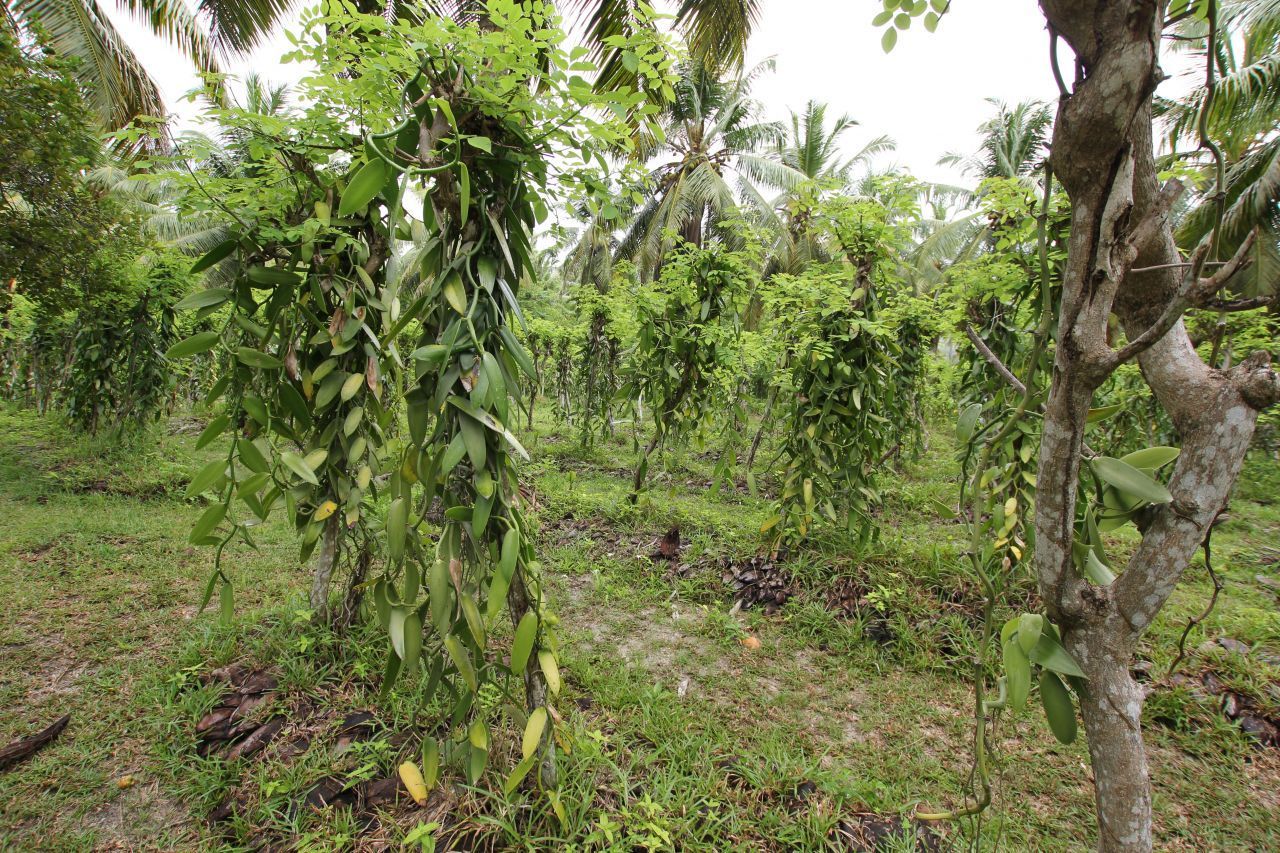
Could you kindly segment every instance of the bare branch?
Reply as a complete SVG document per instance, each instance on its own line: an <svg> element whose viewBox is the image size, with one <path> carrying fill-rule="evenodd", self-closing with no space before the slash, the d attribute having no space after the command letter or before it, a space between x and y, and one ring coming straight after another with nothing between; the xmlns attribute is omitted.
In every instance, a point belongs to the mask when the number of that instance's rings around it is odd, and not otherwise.
<svg viewBox="0 0 1280 853"><path fill-rule="evenodd" d="M1247 311L1269 306L1275 303L1277 297L1271 296L1234 300L1210 299L1202 303L1200 307L1227 313L1233 313Z"/></svg>
<svg viewBox="0 0 1280 853"><path fill-rule="evenodd" d="M1192 305L1201 306L1215 295L1236 274L1249 266L1252 262L1250 255L1259 233L1255 227L1243 241L1232 257L1211 276L1198 282L1195 292L1191 295Z"/></svg>
<svg viewBox="0 0 1280 853"><path fill-rule="evenodd" d="M1026 387L985 343L977 334L971 325L967 323L964 326L964 331L969 340L983 357L995 370L1018 394L1026 394Z"/></svg>
<svg viewBox="0 0 1280 853"><path fill-rule="evenodd" d="M1232 276L1247 266L1251 262L1250 253L1257 235L1256 229L1243 242L1233 257L1210 277L1202 279L1198 276L1209 248L1207 242L1200 245L1192 257L1192 266L1185 277L1181 290L1166 306L1160 317L1147 329L1109 357L1107 364L1112 369L1141 353L1163 337L1178 321L1189 307L1201 305L1216 295Z"/></svg>

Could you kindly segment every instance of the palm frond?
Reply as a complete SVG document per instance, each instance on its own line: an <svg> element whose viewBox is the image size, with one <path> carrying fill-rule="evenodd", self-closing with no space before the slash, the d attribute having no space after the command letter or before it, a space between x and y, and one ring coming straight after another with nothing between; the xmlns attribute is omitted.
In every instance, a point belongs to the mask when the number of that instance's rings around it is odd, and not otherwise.
<svg viewBox="0 0 1280 853"><path fill-rule="evenodd" d="M749 37L759 20L761 0L681 0L676 16L677 26L685 33L691 55L709 67L718 71L736 70L742 66Z"/></svg>
<svg viewBox="0 0 1280 853"><path fill-rule="evenodd" d="M12 0L8 7L22 23L38 25L45 33L50 48L58 53L79 60L76 75L104 126L112 130L123 127L139 116L164 116L165 106L157 86L96 0Z"/></svg>
<svg viewBox="0 0 1280 853"><path fill-rule="evenodd" d="M213 43L223 49L239 52L246 52L262 44L276 27L287 18L298 4L296 0L199 0L198 11L209 22Z"/></svg>
<svg viewBox="0 0 1280 853"><path fill-rule="evenodd" d="M1280 215L1280 136L1276 136L1249 153L1228 171L1225 208L1220 236L1221 251L1229 254L1253 228L1272 222ZM1193 248L1208 236L1216 219L1216 202L1206 197L1180 222L1177 234L1179 244L1185 248Z"/></svg>

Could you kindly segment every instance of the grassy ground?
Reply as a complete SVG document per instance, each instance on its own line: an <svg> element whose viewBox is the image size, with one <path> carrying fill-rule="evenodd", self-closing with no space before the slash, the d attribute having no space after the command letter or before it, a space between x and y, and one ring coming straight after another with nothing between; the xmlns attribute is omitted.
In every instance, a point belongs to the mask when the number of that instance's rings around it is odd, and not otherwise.
<svg viewBox="0 0 1280 853"><path fill-rule="evenodd" d="M961 570L959 528L937 516L932 501L954 502L956 470L944 435L921 460L888 477L881 539L859 558L839 535L827 534L785 565L796 593L776 615L734 610L721 565L755 555L768 503L737 490L708 491L713 454L677 453L637 508L625 503L632 450L629 436L586 452L545 414L528 444L542 558L561 622L566 689L560 703L573 744L562 763L564 819L555 819L541 795L501 796L500 774L477 790L451 782L438 836L454 845L542 849L572 844L592 849L849 849L864 819L956 805L969 767L970 695L965 675L977 592ZM416 721L412 687L400 687L383 703L376 697L383 641L370 629L338 637L310 628L301 609L307 582L291 531L276 521L257 531L258 551L240 548L227 557L237 585L237 624L227 629L196 609L212 555L185 542L198 508L181 497L186 478L220 450L191 451L199 421L181 418L125 445L70 438L54 421L0 408L0 598L0 745L71 712L68 731L34 759L0 776L0 846L9 849L217 849L271 841L308 850L398 843L421 822L412 811L388 812L368 835L345 810L298 807L318 779L335 773L348 780L388 774L400 760L394 733ZM1205 696L1186 684L1158 687L1147 704L1147 736L1153 767L1158 846L1165 849L1263 849L1280 839L1280 751L1254 746ZM1276 595L1255 576L1276 578L1280 472L1274 462L1253 461L1213 546L1226 588L1213 614L1191 635L1186 673L1210 672L1275 716L1280 708L1280 623ZM300 758L229 763L195 754L193 726L216 698L198 674L240 658L273 670L288 701L376 711L384 729L354 750L318 736ZM1084 745L1058 746L1034 703L1002 720L997 740L1001 771L995 806L977 832L1009 849L1080 849L1092 843L1092 790ZM1142 648L1156 675L1165 673L1182 626L1209 595L1204 567L1193 567ZM217 835L203 819L232 792L246 807ZM673 562L652 559L659 537L674 525L682 531L683 551ZM859 601L851 618L827 608L833 585ZM503 769L515 748L510 731L496 738L491 762ZM1252 645L1248 656L1200 645L1222 636ZM972 836L972 825L937 828L944 846Z"/></svg>

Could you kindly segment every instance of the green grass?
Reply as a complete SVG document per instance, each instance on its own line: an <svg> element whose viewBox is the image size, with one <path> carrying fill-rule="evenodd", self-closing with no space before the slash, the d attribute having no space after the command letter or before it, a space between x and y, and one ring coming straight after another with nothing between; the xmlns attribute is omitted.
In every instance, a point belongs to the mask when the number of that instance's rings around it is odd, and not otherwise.
<svg viewBox="0 0 1280 853"><path fill-rule="evenodd" d="M442 839L503 849L825 849L861 814L895 815L956 805L968 770L971 696L967 676L979 593L965 572L959 526L940 517L933 501L953 502L958 474L948 439L938 431L924 457L886 479L880 539L858 556L841 533L823 530L785 565L797 593L777 615L732 610L719 565L756 554L769 502L738 489L709 490L715 453L670 452L636 507L626 502L633 449L630 434L585 451L545 407L527 446L542 560L561 625L565 687L559 703L571 751L559 763L564 820L555 818L544 794L501 795L501 779L518 748L517 733L497 715L489 776L474 790L451 775ZM8 849L233 849L263 838L301 849L351 849L365 830L346 809L301 809L298 803L322 776L354 780L388 775L405 755L395 733L433 723L442 710L402 684L384 701L377 696L385 641L373 627L338 637L309 625L302 607L308 582L291 529L277 519L255 532L259 550L232 549L224 559L236 585L237 622L226 629L197 607L212 555L185 542L199 506L183 498L184 480L219 448L195 452L190 417L121 444L72 438L54 420L0 407L0 599L7 605L0 626L0 742L32 732L69 710L72 724L55 744L0 778L0 847ZM1256 749L1206 698L1182 686L1155 691L1146 708L1161 849L1260 849L1280 834L1278 751ZM1278 469L1274 461L1250 460L1229 520L1213 535L1215 564L1227 585L1214 613L1191 634L1185 672L1209 671L1277 716L1280 670L1261 658L1280 654L1277 600L1253 576L1275 573ZM995 806L977 831L1010 849L1080 849L1092 843L1092 791L1084 744L1058 745L1034 703L1002 719L995 743L1001 769ZM198 674L236 659L271 668L282 679L277 711L308 703L320 708L376 710L382 725L375 739L345 751L323 730L296 759L228 763L195 754L194 723L217 699ZM1158 676L1167 670L1185 620L1202 608L1210 587L1203 566L1195 566L1140 650ZM413 809L397 808L378 817L375 839L397 844L421 822ZM212 832L203 818L231 793L245 805L225 835ZM837 582L864 599L853 619L827 609L825 594ZM674 524L684 547L675 565L650 559L658 538ZM1254 647L1248 658L1200 645L1220 635ZM935 828L953 842L976 830L971 824ZM1122 554L1136 539L1122 531L1111 547Z"/></svg>

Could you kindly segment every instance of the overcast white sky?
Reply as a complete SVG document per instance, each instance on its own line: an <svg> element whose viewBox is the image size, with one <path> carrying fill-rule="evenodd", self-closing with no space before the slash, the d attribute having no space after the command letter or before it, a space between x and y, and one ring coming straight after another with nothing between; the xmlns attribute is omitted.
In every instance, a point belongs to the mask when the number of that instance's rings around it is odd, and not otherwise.
<svg viewBox="0 0 1280 853"><path fill-rule="evenodd" d="M789 108L799 110L809 98L827 102L833 117L845 112L861 123L845 137L845 147L854 152L875 135L890 134L897 142L897 153L883 156L876 165L898 164L922 179L954 182L964 180L953 168L937 166L937 158L950 151L969 153L977 146L976 126L993 112L984 99L991 96L1012 103L1026 99L1054 100L1057 94L1047 60L1048 39L1038 5L1032 0L970 0L955 3L936 33L929 34L918 23L900 37L894 51L886 56L880 46L881 30L871 27L870 18L882 7L878 0L764 0L762 17L749 49L750 64L774 56L777 70L762 77L753 90L772 118L786 118ZM183 126L194 114L194 105L179 103L181 96L197 84L195 75L177 52L113 9L112 15L138 50ZM295 81L303 72L297 65L281 65L277 58L289 49L287 41L279 35L251 55L226 63L234 75L253 69L270 80ZM1070 52L1063 46L1063 65L1069 74Z"/></svg>

